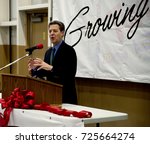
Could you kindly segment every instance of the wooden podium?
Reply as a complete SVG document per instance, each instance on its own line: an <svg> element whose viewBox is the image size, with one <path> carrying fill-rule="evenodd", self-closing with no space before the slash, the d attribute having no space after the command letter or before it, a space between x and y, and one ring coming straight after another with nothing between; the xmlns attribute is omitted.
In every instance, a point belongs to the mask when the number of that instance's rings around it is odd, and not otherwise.
<svg viewBox="0 0 150 144"><path fill-rule="evenodd" d="M61 85L54 83L43 80L37 79L38 78L33 78L29 76L14 75L10 74L2 74L2 98L6 98L6 97L10 96L11 92L15 89L14 88L18 87L22 90L26 90L24 89L30 90L34 92L36 96L35 97L35 103L38 104L46 103L51 104L58 104L58 105L62 104L62 85Z"/></svg>

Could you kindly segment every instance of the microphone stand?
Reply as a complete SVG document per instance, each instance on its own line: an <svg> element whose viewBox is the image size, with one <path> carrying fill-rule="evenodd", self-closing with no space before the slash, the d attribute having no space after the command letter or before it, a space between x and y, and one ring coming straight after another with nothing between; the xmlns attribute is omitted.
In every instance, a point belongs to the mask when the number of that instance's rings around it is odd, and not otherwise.
<svg viewBox="0 0 150 144"><path fill-rule="evenodd" d="M26 57L27 57L32 53L28 53L30 54L27 54L23 56L12 62L8 64L1 68L0 67L0 71L4 69L17 62L25 58Z"/></svg>

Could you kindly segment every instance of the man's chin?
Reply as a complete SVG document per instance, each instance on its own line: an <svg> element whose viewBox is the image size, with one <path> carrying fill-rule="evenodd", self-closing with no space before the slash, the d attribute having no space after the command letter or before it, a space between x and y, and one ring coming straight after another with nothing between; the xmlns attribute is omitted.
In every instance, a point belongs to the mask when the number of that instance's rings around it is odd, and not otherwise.
<svg viewBox="0 0 150 144"><path fill-rule="evenodd" d="M55 44L57 42L55 40L51 40L51 43Z"/></svg>

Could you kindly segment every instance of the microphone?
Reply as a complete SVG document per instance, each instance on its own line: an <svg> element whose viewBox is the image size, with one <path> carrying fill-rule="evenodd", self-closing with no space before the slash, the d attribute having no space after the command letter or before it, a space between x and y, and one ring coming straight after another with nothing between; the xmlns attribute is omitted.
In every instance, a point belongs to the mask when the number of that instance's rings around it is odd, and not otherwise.
<svg viewBox="0 0 150 144"><path fill-rule="evenodd" d="M38 45L25 49L26 52L29 52L29 55L31 55L33 51L33 50L38 49L42 49L43 48L43 44L36 44Z"/></svg>

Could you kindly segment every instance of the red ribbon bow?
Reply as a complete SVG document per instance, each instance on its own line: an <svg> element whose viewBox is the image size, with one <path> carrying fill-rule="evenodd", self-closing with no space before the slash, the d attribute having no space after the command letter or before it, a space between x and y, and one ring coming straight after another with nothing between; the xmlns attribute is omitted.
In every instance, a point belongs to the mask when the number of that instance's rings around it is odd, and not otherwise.
<svg viewBox="0 0 150 144"><path fill-rule="evenodd" d="M27 90L22 90L21 92L20 88L15 88L11 94L10 96L5 99L0 99L0 101L2 109L6 108L5 109L4 114L0 113L0 126L7 126L8 122L9 122L10 114L13 109L13 108L17 108L28 109L33 108L34 102L35 93L31 91Z"/></svg>
<svg viewBox="0 0 150 144"><path fill-rule="evenodd" d="M35 104L35 99L34 101L35 95L35 93L31 91L27 90L20 90L20 88L15 88L11 94L10 96L5 99L0 99L0 101L2 109L4 109L5 107L4 114L0 113L0 127L5 126L7 126L9 121L11 110L12 112L13 108L30 109L34 109L47 111L56 114L66 116L71 116L81 118L90 118L92 115L92 113L88 111L83 110L79 112L71 110L64 109L58 106L55 106L43 103L44 104Z"/></svg>

